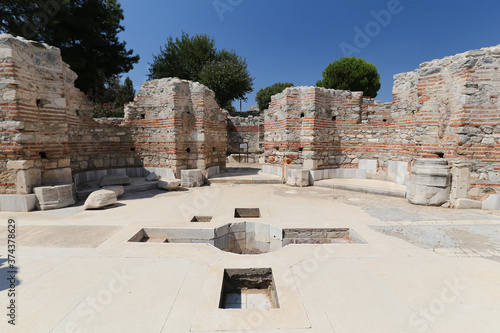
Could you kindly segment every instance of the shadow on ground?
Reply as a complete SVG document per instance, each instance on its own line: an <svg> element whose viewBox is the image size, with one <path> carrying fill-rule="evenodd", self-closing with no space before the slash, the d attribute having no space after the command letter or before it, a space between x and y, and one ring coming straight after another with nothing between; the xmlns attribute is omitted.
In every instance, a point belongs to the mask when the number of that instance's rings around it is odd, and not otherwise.
<svg viewBox="0 0 500 333"><path fill-rule="evenodd" d="M213 177L216 178L227 177L248 176L254 176L258 175L261 170L260 168L256 167L227 167L226 172L217 175Z"/></svg>
<svg viewBox="0 0 500 333"><path fill-rule="evenodd" d="M143 191L134 191L126 192L118 198L118 201L123 201L141 199L147 199L154 198L154 197L166 195L177 192L182 192L189 191L189 190L184 188L180 188L174 191L167 191L160 189L151 189Z"/></svg>
<svg viewBox="0 0 500 333"><path fill-rule="evenodd" d="M228 172L217 175L217 177L222 176L224 176L229 174L234 176L235 175L241 176L254 175L258 175L259 171L261 171L261 169L256 167L227 167L227 171Z"/></svg>

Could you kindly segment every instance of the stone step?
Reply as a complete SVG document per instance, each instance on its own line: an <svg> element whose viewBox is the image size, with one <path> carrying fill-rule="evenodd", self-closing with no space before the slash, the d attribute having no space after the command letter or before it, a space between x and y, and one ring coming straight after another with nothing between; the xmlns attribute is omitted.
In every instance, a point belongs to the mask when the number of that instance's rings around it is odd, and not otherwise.
<svg viewBox="0 0 500 333"><path fill-rule="evenodd" d="M226 173L219 174L215 176L208 179L208 184L214 183L215 184L283 184L284 180L280 177L275 175L264 173L258 168L245 167L239 168L232 167L228 168Z"/></svg>
<svg viewBox="0 0 500 333"><path fill-rule="evenodd" d="M211 184L211 183L218 184L282 184L284 183L282 179L276 178L263 178L257 177L253 178L233 177L225 177L223 178L212 178L208 179L208 183Z"/></svg>
<svg viewBox="0 0 500 333"><path fill-rule="evenodd" d="M146 181L143 176L138 178L130 178L131 183L127 185L123 185L125 193L130 192L135 192L144 191L152 189L158 189L158 181ZM77 194L78 200L85 200L93 192L100 189L99 185L99 181L92 182L80 185L77 190Z"/></svg>
<svg viewBox="0 0 500 333"><path fill-rule="evenodd" d="M368 179L364 180L356 179L327 179L327 180L314 181L314 186L325 187L329 188L345 190L368 193L376 194L395 197L406 198L406 186L386 181L372 180Z"/></svg>

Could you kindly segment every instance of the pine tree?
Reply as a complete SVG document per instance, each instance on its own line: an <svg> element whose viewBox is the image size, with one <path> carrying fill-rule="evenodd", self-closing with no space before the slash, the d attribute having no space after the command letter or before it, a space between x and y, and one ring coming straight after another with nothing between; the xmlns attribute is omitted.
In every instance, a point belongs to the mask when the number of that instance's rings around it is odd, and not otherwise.
<svg viewBox="0 0 500 333"><path fill-rule="evenodd" d="M4 32L45 43L60 48L63 60L79 75L75 85L96 101L101 103L100 96L107 95L103 92L116 75L130 71L139 60L139 56L134 54L133 50L127 50L125 42L119 41L118 34L125 29L120 23L124 17L120 4L115 0L58 0L38 1L16 0L3 0L0 4L0 32Z"/></svg>

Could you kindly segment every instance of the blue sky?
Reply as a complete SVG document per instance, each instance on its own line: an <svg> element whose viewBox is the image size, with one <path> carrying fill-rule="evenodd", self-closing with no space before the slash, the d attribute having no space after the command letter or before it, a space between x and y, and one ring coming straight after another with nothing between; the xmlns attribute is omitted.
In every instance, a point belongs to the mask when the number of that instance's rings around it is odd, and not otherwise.
<svg viewBox="0 0 500 333"><path fill-rule="evenodd" d="M346 55L361 57L376 65L381 76L382 86L376 99L386 102L392 101L393 75L417 69L420 63L466 51L500 44L500 2L496 0L465 1L461 0L343 0L141 0L120 0L126 18L122 23L126 29L120 36L142 59L129 74L137 90L146 79L153 53L157 54L168 36L180 37L182 30L191 35L206 34L214 37L217 49L234 49L238 55L246 58L250 74L254 77L254 90L243 104L243 111L256 104L254 95L260 89L277 82L291 82L298 86L315 84L328 64ZM235 105L239 111L239 101Z"/></svg>

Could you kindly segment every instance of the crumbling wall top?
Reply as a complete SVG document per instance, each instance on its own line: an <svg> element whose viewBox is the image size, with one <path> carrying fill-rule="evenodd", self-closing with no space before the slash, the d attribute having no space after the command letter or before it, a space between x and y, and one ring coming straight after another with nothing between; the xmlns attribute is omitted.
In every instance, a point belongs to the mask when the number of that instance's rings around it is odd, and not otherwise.
<svg viewBox="0 0 500 333"><path fill-rule="evenodd" d="M185 113L195 113L202 116L200 113L206 112L208 108L213 112L219 112L220 108L215 101L215 96L214 92L202 84L187 80L182 80L178 78L163 78L144 82L133 102L129 103L125 109L125 119L148 119L178 117Z"/></svg>

